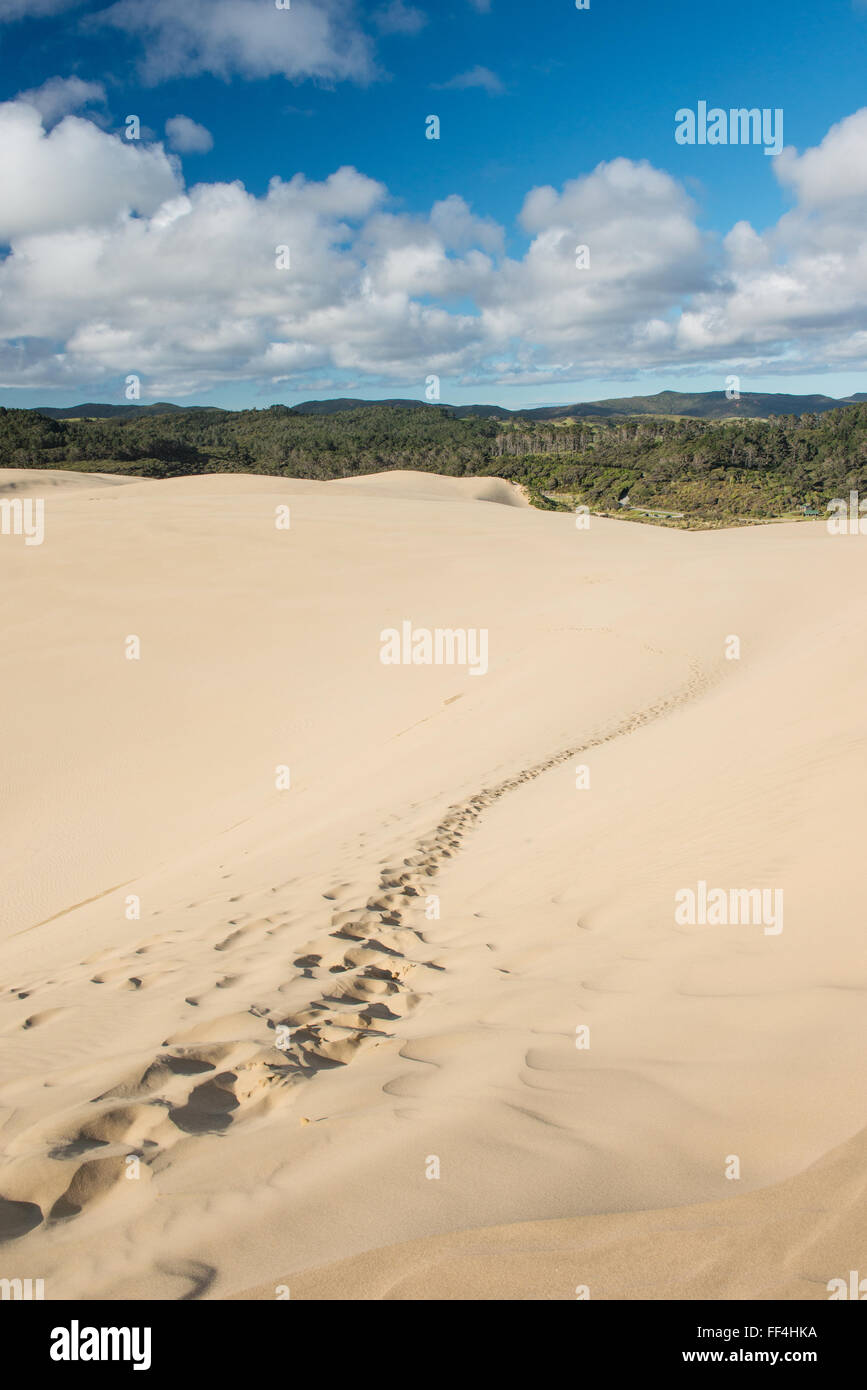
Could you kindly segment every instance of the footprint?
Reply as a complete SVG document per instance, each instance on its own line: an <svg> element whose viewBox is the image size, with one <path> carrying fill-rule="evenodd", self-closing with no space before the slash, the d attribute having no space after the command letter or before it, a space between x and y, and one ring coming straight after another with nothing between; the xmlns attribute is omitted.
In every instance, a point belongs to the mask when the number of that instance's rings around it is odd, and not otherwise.
<svg viewBox="0 0 867 1390"><path fill-rule="evenodd" d="M55 1202L49 1215L52 1220L59 1220L78 1215L84 1207L90 1205L105 1196L122 1180L128 1170L125 1155L86 1160L80 1165L66 1190ZM143 1164L139 1171L141 1179L150 1170Z"/></svg>
<svg viewBox="0 0 867 1390"><path fill-rule="evenodd" d="M24 1235L41 1223L43 1219L42 1209L34 1203L13 1201L0 1197L0 1242L16 1239Z"/></svg>
<svg viewBox="0 0 867 1390"><path fill-rule="evenodd" d="M224 1072L195 1088L184 1106L169 1110L169 1119L180 1129L190 1134L215 1133L228 1128L232 1121L232 1111L238 1108L239 1103L232 1088L238 1079L234 1072Z"/></svg>
<svg viewBox="0 0 867 1390"><path fill-rule="evenodd" d="M47 1009L29 1016L21 1025L22 1030L28 1030L32 1028L39 1027L56 1019L68 1013L69 1009L62 1007Z"/></svg>

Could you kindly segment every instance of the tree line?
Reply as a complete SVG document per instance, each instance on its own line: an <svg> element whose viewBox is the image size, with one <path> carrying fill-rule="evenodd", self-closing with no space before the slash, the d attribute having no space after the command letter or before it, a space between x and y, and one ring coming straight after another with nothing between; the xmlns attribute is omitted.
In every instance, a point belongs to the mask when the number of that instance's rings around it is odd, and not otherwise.
<svg viewBox="0 0 867 1390"><path fill-rule="evenodd" d="M854 404L819 414L717 422L692 418L641 416L621 419L540 421L456 416L445 406L422 410L375 406L327 415L299 414L284 406L233 412L198 411L120 419L54 420L32 411L0 408L0 467L68 469L160 478L196 473L250 472L326 480L394 469L414 469L460 476L497 474L525 485L538 502L547 494L562 494L601 510L616 509L626 495L634 506L667 507L701 517L746 518L779 515L805 505L823 509L826 502L853 489L867 493L867 404Z"/></svg>

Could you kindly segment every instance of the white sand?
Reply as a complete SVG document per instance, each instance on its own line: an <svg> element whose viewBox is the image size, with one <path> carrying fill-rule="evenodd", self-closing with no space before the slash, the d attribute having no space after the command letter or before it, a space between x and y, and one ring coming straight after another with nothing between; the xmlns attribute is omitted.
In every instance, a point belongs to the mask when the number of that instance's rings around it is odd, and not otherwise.
<svg viewBox="0 0 867 1390"><path fill-rule="evenodd" d="M0 1228L41 1223L0 1246L0 1277L44 1277L49 1297L272 1297L282 1283L297 1297L573 1297L581 1284L595 1297L827 1297L826 1281L866 1267L862 1191L866 959L860 889L865 775L866 542L828 535L822 522L696 534L535 512L508 483L404 473L326 483L225 475L154 482L3 471L0 486L47 501L44 545L0 535L0 890L0 1198ZM379 633L408 619L417 627L487 629L490 668L382 665ZM713 887L782 888L785 927L676 924L673 895L702 879ZM291 530L275 529L275 507L291 506ZM275 789L275 768L291 765L291 789ZM741 638L741 660L724 659L729 635ZM141 660L124 659L128 636L141 639ZM590 789L576 790L576 765L590 767ZM428 894L439 896L439 918L424 915Z"/></svg>

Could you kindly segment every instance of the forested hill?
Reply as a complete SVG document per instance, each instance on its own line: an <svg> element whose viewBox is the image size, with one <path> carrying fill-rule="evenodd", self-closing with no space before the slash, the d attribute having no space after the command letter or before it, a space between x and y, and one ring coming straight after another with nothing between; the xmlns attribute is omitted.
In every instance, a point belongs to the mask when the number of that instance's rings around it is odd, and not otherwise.
<svg viewBox="0 0 867 1390"><path fill-rule="evenodd" d="M720 420L724 419L767 418L779 415L800 415L806 412L823 412L867 398L859 394L842 401L821 394L801 395L742 392L733 400L723 391L689 393L663 391L654 395L604 399L598 401L515 409L486 404L432 406L426 400L407 399L361 400L353 397L305 401L290 408L300 414L327 415L349 411L377 409L384 406L418 410L445 409L458 418L477 417L483 418L539 420L624 418L636 415L663 415ZM141 415L159 415L205 409L217 412L219 407L179 406L168 401L144 405L131 403L121 405L86 403L65 407L36 407L37 413L56 419L130 418Z"/></svg>
<svg viewBox="0 0 867 1390"><path fill-rule="evenodd" d="M658 508L686 513L684 519L710 523L784 515L806 505L822 510L826 502L854 488L867 496L867 404L854 404L818 414L718 423L692 419L645 416L613 421L544 421L520 419L455 418L447 408L408 409L380 406L323 415L299 414L281 405L258 411L223 412L190 409L171 414L90 420L55 420L31 411L0 409L0 467L65 468L158 477L218 471L240 471L328 479L398 468L433 471L454 475L500 475L526 485L538 503L551 492L569 502L584 501L597 510L617 510L627 495L632 508Z"/></svg>

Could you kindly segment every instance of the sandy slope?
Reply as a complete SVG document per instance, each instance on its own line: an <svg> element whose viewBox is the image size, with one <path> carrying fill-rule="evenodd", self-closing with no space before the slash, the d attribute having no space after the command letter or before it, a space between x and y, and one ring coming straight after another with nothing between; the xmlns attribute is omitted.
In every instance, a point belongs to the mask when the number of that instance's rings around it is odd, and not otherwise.
<svg viewBox="0 0 867 1390"><path fill-rule="evenodd" d="M865 770L865 553L857 538L829 537L821 523L695 534L534 512L507 483L398 473L328 484L245 476L57 486L26 474L0 477L47 498L45 545L0 536L0 750L2 911L0 1025L0 1276L45 1277L48 1296L270 1296L283 1283L298 1297L571 1297L581 1283L596 1297L826 1297L826 1281L865 1266L861 1171L867 962L859 890ZM383 666L379 633L409 618L415 626L488 629L489 671L479 678L456 666ZM673 895L701 879L714 886L783 888L785 927L677 925ZM292 529L275 528L275 508L289 505ZM141 639L141 660L124 659L129 635ZM291 789L275 788L279 766L291 765ZM741 638L740 660L723 655L731 634ZM590 789L576 789L576 766L589 767Z"/></svg>
<svg viewBox="0 0 867 1390"><path fill-rule="evenodd" d="M574 1299L692 1299L827 1300L829 1278L842 1278L850 1291L853 1261L863 1279L863 1254L867 1240L867 1204L866 1199L867 1133L863 1132L791 1180L727 1201L659 1210L577 1217L468 1230L376 1250L318 1269L287 1276L291 1297L298 1299ZM262 1285L237 1296L246 1299L274 1298L274 1285Z"/></svg>
<svg viewBox="0 0 867 1390"><path fill-rule="evenodd" d="M79 473L67 470L29 469L7 469L0 470L0 496L44 497L46 493L53 494L59 490L90 493L109 486L135 484L137 480L124 475Z"/></svg>

